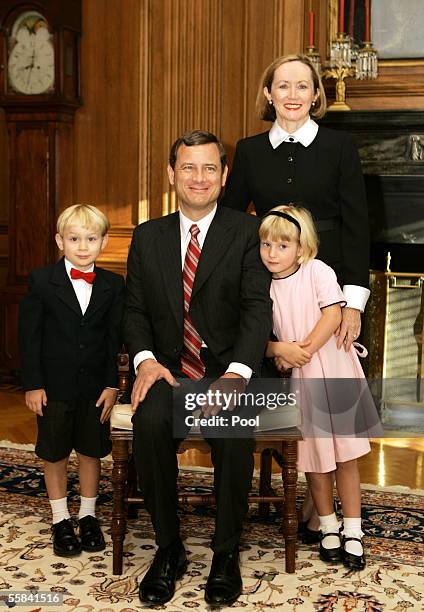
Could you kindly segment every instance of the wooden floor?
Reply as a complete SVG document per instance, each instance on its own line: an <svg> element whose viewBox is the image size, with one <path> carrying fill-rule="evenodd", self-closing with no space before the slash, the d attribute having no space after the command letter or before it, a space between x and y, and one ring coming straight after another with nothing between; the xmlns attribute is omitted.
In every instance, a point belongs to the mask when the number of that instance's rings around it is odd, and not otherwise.
<svg viewBox="0 0 424 612"><path fill-rule="evenodd" d="M413 488L424 489L424 438L394 438L372 442L372 452L359 460L362 483L377 484L381 486L401 485ZM0 440L6 440L17 443L34 443L36 436L36 418L25 406L23 393L12 386L2 385L0 389ZM194 451L189 451L180 457L180 465L196 465L211 466L209 455L202 455Z"/></svg>

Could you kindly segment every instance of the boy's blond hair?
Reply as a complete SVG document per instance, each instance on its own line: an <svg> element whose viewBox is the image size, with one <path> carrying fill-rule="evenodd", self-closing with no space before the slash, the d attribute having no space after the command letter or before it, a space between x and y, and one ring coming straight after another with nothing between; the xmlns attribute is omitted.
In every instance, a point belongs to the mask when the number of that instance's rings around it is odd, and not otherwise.
<svg viewBox="0 0 424 612"><path fill-rule="evenodd" d="M63 236L66 226L72 224L79 223L86 228L91 228L100 231L101 235L105 236L108 232L110 228L110 224L106 215L97 208L88 204L77 204L68 207L59 215L57 222L57 233Z"/></svg>
<svg viewBox="0 0 424 612"><path fill-rule="evenodd" d="M283 212L291 216L297 220L301 227L300 236L298 227L292 222L284 218L274 215L267 214L263 219L259 231L260 239L263 240L269 239L276 242L281 241L299 241L302 248L302 253L298 260L298 264L305 263L313 258L317 255L319 241L312 217L309 211L304 208L289 204L275 207L268 212L274 211Z"/></svg>

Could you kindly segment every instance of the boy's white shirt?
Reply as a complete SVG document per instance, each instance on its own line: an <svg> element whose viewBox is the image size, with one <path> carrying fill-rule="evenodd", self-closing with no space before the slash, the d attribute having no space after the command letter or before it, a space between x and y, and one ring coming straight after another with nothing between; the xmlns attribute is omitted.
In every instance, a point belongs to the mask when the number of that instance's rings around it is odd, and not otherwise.
<svg viewBox="0 0 424 612"><path fill-rule="evenodd" d="M82 279L72 279L70 273L71 269L76 267L68 261L65 256L65 263L66 271L70 280L72 285L81 308L82 314L84 315L88 307L91 298L92 290L92 284L88 283ZM90 272L94 271L94 264L92 264L89 269L85 270L85 272Z"/></svg>
<svg viewBox="0 0 424 612"><path fill-rule="evenodd" d="M84 315L88 307L91 298L92 290L92 284L88 283L82 279L72 279L70 273L71 269L76 267L70 262L64 257L66 271L74 290L80 306L83 315ZM94 264L93 264L84 272L94 272ZM113 387L105 387L109 389L117 390L117 388Z"/></svg>

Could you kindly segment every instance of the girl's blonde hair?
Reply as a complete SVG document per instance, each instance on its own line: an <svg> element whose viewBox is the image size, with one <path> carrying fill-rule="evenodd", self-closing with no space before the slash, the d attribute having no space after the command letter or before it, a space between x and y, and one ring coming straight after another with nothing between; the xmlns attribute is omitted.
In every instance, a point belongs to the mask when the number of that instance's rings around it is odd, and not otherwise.
<svg viewBox="0 0 424 612"><path fill-rule="evenodd" d="M284 241L298 241L303 250L298 260L299 264L308 262L309 260L314 259L317 254L318 250L319 241L312 217L309 211L302 207L295 206L291 203L287 205L281 205L271 209L267 215L263 218L259 231L260 240L268 239L275 242ZM274 215L268 214L273 211L284 212L297 220L301 228L300 233L297 226L292 222L284 218Z"/></svg>
<svg viewBox="0 0 424 612"><path fill-rule="evenodd" d="M71 224L80 223L82 227L91 228L100 232L103 237L109 232L110 224L106 215L97 208L91 205L85 204L77 204L68 207L61 213L57 221L57 233L63 236L66 226Z"/></svg>

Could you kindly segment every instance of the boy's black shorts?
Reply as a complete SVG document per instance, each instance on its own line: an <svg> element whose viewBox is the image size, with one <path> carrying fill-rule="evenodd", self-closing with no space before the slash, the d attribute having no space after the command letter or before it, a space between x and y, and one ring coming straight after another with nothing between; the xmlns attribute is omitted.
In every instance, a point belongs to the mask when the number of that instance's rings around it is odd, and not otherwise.
<svg viewBox="0 0 424 612"><path fill-rule="evenodd" d="M100 418L103 406L95 407L96 400L81 399L66 401L48 401L47 406L43 406L43 417L37 415L38 433L35 451L38 457L50 462L56 462L68 456L72 450L90 457L100 458L106 456L111 450L109 420L101 425Z"/></svg>

